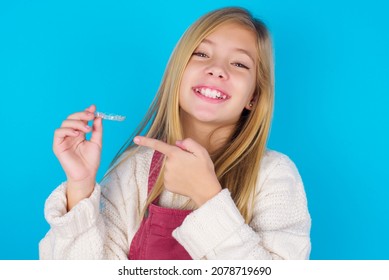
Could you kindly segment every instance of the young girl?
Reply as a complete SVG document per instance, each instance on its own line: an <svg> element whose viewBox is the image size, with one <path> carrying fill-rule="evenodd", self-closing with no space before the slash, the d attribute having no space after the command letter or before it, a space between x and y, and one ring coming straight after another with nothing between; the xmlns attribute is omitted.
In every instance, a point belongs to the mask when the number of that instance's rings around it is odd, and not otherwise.
<svg viewBox="0 0 389 280"><path fill-rule="evenodd" d="M263 23L255 19L245 10L237 8L223 8L205 15L192 25L181 38L170 59L162 83L155 99L137 134L147 127L146 136L138 136L129 140L119 153L100 185L96 181L102 145L102 119L95 117L96 108L92 105L84 111L70 115L55 132L53 149L67 176L67 180L50 195L45 206L45 217L52 228L40 243L40 259L307 259L310 252L310 219L303 185L297 169L287 156L266 149L273 108L273 74L272 49L268 32ZM89 141L84 138L87 132L93 132ZM93 130L86 123L93 120Z"/></svg>

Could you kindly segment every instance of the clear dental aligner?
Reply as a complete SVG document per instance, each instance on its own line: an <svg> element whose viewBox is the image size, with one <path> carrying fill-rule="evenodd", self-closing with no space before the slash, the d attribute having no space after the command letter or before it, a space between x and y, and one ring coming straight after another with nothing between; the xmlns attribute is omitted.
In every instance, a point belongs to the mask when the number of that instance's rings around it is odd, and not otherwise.
<svg viewBox="0 0 389 280"><path fill-rule="evenodd" d="M101 112L95 112L95 116L98 117L99 117L106 120L117 121L124 121L126 117L121 115L113 114L109 114Z"/></svg>

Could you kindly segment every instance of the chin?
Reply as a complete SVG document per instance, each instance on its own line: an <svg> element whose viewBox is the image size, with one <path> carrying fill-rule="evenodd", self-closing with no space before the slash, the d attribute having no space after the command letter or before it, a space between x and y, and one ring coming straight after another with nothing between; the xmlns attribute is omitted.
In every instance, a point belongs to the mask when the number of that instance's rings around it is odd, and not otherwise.
<svg viewBox="0 0 389 280"><path fill-rule="evenodd" d="M195 116L194 119L199 122L207 123L211 123L216 122L216 119L212 117L208 116Z"/></svg>

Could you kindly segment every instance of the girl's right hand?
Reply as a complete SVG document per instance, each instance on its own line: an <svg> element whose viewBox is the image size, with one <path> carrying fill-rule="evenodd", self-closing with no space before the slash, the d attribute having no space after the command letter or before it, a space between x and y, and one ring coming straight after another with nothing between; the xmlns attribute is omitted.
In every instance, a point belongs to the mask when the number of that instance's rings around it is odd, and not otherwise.
<svg viewBox="0 0 389 280"><path fill-rule="evenodd" d="M67 177L67 189L68 211L81 200L90 196L93 191L96 180L96 176L100 162L102 146L102 119L94 116L96 109L95 105L92 105L84 111L75 113L71 115L62 123L61 127L55 130L53 145L53 150L61 165L64 170ZM85 133L92 132L90 140L86 140ZM88 121L93 121L93 127L88 127Z"/></svg>

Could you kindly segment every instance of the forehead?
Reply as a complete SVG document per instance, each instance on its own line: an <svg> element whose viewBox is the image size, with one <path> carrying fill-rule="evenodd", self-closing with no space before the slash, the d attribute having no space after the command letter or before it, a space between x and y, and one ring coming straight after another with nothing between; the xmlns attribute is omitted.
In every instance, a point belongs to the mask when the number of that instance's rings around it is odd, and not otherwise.
<svg viewBox="0 0 389 280"><path fill-rule="evenodd" d="M222 24L216 28L207 36L202 40L202 43L209 44L217 46L224 48L222 49L244 50L251 54L253 57L257 57L257 47L258 41L256 32L248 27L240 23L232 22L228 22Z"/></svg>

